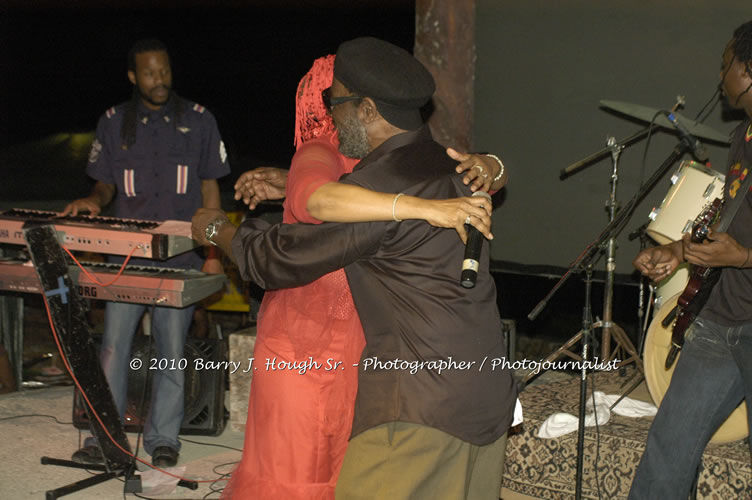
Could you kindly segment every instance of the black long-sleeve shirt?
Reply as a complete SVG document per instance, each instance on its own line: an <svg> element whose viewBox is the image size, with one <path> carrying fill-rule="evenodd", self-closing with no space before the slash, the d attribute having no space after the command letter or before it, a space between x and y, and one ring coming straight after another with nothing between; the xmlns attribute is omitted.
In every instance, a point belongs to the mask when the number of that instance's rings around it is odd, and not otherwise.
<svg viewBox="0 0 752 500"><path fill-rule="evenodd" d="M233 240L233 250L243 276L269 289L299 286L344 266L363 326L367 343L359 365L359 387L352 435L389 421L405 421L431 426L477 445L489 444L505 433L512 420L517 390L511 372L502 364L506 352L497 305L495 284L488 270L488 247L485 243L476 286L468 290L459 284L464 247L454 230L436 228L422 221L277 225L269 227L261 221L252 220L242 224ZM439 199L470 195L470 191L453 171L455 164L432 139L427 128L391 137L361 161L344 181L378 191L408 194Z"/></svg>

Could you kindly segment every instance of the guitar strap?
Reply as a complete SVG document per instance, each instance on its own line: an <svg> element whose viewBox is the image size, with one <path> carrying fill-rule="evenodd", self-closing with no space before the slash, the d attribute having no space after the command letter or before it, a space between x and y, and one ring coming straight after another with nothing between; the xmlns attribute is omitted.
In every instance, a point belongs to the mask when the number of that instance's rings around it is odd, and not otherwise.
<svg viewBox="0 0 752 500"><path fill-rule="evenodd" d="M743 163L741 172L745 177L740 188L737 191L737 196L726 202L726 209L716 231L721 232L726 232L735 215L749 191L752 184L752 169L747 160L746 150L743 156ZM750 147L748 141L744 146L745 150ZM726 193L726 191L724 187L724 198Z"/></svg>

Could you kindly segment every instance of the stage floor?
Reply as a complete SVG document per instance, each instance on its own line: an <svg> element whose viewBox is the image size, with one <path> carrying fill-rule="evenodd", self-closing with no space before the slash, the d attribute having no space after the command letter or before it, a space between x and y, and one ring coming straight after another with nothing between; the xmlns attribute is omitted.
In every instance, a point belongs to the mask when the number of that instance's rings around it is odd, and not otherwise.
<svg viewBox="0 0 752 500"><path fill-rule="evenodd" d="M4 436L0 450L0 498L25 499L42 498L45 492L92 476L87 471L40 464L41 456L67 459L79 447L79 433L71 424L73 387L65 386L21 391L0 396L0 435ZM535 437L541 423L552 413L564 412L576 415L579 401L579 377L552 371L543 374L521 393L525 416L523 431L508 441L505 475L501 496L504 500L567 499L574 498L577 438L576 432L554 439L542 439ZM605 498L612 500L625 498L644 447L651 418L631 418L612 415L610 421L598 429L586 428L583 497L588 498ZM180 487L165 495L146 494L150 498L198 499L223 486L222 474L230 473L240 456L244 434L233 429L229 422L220 436L184 436L179 466L184 466L183 476L204 481L196 491ZM752 460L745 439L727 445L711 445L704 456L705 465L699 484L698 499L727 499L752 498ZM123 483L115 479L68 496L73 500L98 500L104 498L122 498ZM609 394L622 394L622 386L632 372L631 367L624 378L617 372L595 374L595 389ZM636 400L651 401L643 382L628 396ZM50 415L65 423L60 425L50 418L30 415ZM131 445L135 449L135 434L129 434ZM218 493L206 498L218 498Z"/></svg>
<svg viewBox="0 0 752 500"><path fill-rule="evenodd" d="M3 440L0 449L0 498L18 500L45 498L45 492L93 476L89 471L41 464L40 460L42 456L68 460L79 445L79 432L71 423L73 395L73 386L62 386L20 391L0 396L0 434ZM222 474L230 473L240 458L244 435L226 426L223 433L216 437L199 435L181 436L182 448L177 468L185 467L179 474L190 479L208 481L200 483L197 491L181 487L169 493L161 495L142 493L149 498L194 499L203 498L213 490L223 488ZM95 500L123 498L123 482L114 479L64 497L73 500ZM136 434L128 434L132 449L136 448ZM150 457L141 450L138 456L150 462ZM65 424L60 424L42 415L53 416ZM219 498L219 494L213 494L205 498ZM125 498L137 498L129 494ZM20 418L7 418L28 415Z"/></svg>

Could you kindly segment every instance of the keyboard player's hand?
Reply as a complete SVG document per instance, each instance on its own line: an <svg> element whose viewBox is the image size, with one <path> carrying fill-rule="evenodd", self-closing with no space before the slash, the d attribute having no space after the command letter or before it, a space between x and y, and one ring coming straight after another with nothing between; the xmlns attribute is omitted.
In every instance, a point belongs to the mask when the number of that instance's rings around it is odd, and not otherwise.
<svg viewBox="0 0 752 500"><path fill-rule="evenodd" d="M96 216L101 212L101 207L89 197L75 200L68 204L60 215L62 216L71 215L75 216L80 213L87 212L91 215Z"/></svg>

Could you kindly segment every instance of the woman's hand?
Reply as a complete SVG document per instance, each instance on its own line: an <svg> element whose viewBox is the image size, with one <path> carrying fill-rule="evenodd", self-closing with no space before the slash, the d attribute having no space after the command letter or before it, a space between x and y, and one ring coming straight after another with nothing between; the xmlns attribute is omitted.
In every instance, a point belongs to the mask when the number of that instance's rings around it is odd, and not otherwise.
<svg viewBox="0 0 752 500"><path fill-rule="evenodd" d="M499 173L501 169L500 165L496 160L489 156L484 154L474 154L460 153L452 148L447 148L447 155L453 159L461 163L455 168L458 173L466 172L463 178L464 184L469 185L472 191L482 190L487 192L492 189L494 183L494 179ZM499 190L506 181L504 174L500 180L504 182L494 187Z"/></svg>
<svg viewBox="0 0 752 500"><path fill-rule="evenodd" d="M491 221L492 205L489 199L482 196L438 200L431 200L421 199L423 218L430 224L436 227L449 228L455 228L464 244L467 240L467 232L465 224L469 223L490 240L494 238L491 232Z"/></svg>

